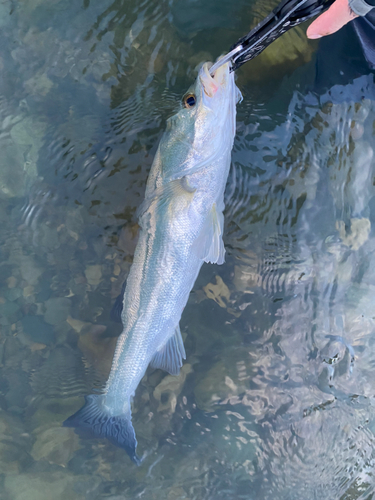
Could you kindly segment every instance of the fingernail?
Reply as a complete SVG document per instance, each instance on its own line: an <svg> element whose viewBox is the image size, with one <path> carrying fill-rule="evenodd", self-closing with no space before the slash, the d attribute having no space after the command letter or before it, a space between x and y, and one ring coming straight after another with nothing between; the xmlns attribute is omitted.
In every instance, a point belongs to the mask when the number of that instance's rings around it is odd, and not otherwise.
<svg viewBox="0 0 375 500"><path fill-rule="evenodd" d="M322 37L322 35L318 34L309 34L308 37L310 39L318 39Z"/></svg>

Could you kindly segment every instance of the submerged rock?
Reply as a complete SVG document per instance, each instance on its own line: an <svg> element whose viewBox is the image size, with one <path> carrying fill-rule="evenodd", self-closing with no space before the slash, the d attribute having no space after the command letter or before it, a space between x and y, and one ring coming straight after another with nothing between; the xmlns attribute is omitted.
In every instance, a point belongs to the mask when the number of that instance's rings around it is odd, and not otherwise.
<svg viewBox="0 0 375 500"><path fill-rule="evenodd" d="M106 337L103 335L107 327L103 325L92 325L80 335L78 342L78 346L81 351L87 360L95 370L100 377L104 380L108 377L110 370L117 341L117 337Z"/></svg>
<svg viewBox="0 0 375 500"><path fill-rule="evenodd" d="M175 412L177 402L177 398L181 392L185 383L187 375L192 372L192 367L189 363L185 363L182 367L180 371L179 375L175 376L167 375L155 389L153 393L154 398L159 401L159 405L157 411L161 412L166 411L173 413Z"/></svg>
<svg viewBox="0 0 375 500"><path fill-rule="evenodd" d="M0 303L0 324L4 325L8 325L15 322L17 319L17 314L20 308L19 304L17 302L13 301L5 301L2 303Z"/></svg>
<svg viewBox="0 0 375 500"><path fill-rule="evenodd" d="M13 11L12 4L10 0L6 0L0 3L0 27L2 27L6 26L9 22L9 17Z"/></svg>
<svg viewBox="0 0 375 500"><path fill-rule="evenodd" d="M19 471L19 460L24 451L20 446L20 442L13 438L15 433L21 434L23 430L18 424L15 418L11 419L6 417L4 413L0 411L0 469L3 474L17 474ZM26 448L26 443L23 442L24 448Z"/></svg>
<svg viewBox="0 0 375 500"><path fill-rule="evenodd" d="M21 121L15 116L7 116L3 124L3 128L10 128L10 133L7 139L3 139L1 148L2 152L0 159L0 197L5 199L17 197L22 197L26 194L26 190L37 176L37 170L36 165L38 158L38 153L42 143L42 139L44 134L45 126L36 122L32 122L29 118ZM5 121L8 127L4 126ZM12 127L12 123L16 122Z"/></svg>
<svg viewBox="0 0 375 500"><path fill-rule="evenodd" d="M216 280L216 284L208 283L203 289L206 294L208 298L214 300L220 307L225 308L227 307L227 304L230 298L230 293L229 289L220 276L217 275L215 278Z"/></svg>
<svg viewBox="0 0 375 500"><path fill-rule="evenodd" d="M46 430L52 427L58 427L71 415L82 405L82 397L78 396L74 396L66 398L59 396L57 396L55 391L55 397L47 397L43 399L43 394L38 394L39 398L32 403L37 405L34 413L28 417L27 425L30 430L37 434ZM31 412L34 409L30 406L27 410ZM33 387L35 388L35 382L32 382Z"/></svg>
<svg viewBox="0 0 375 500"><path fill-rule="evenodd" d="M246 389L246 381L249 377L244 360L249 356L246 351L241 354L241 351L230 353L229 351L224 360L219 361L199 377L194 389L194 393L197 405L201 409L205 411L213 411L218 403L222 403L227 402L243 393Z"/></svg>
<svg viewBox="0 0 375 500"><path fill-rule="evenodd" d="M77 434L73 431L75 430L59 426L61 427L52 427L37 434L37 438L30 453L34 459L38 461L43 459L51 463L58 465L65 466L74 455L75 451L79 449L79 438Z"/></svg>
<svg viewBox="0 0 375 500"><path fill-rule="evenodd" d="M212 410L213 406L226 397L229 389L225 382L225 374L226 370L224 362L220 361L204 374L200 381L196 385L194 389L194 393L198 407L206 411Z"/></svg>
<svg viewBox="0 0 375 500"><path fill-rule="evenodd" d="M97 286L101 281L102 275L102 266L100 265L91 265L86 267L85 273L87 280L88 283L93 286Z"/></svg>
<svg viewBox="0 0 375 500"><path fill-rule="evenodd" d="M14 301L20 298L23 294L23 290L19 288L14 288L16 287L12 288L9 288L9 290L5 291L4 295L7 300L10 301Z"/></svg>
<svg viewBox="0 0 375 500"><path fill-rule="evenodd" d="M27 373L21 370L14 370L7 374L8 389L6 393L5 398L9 408L14 408L18 413L18 409L26 407L26 399L30 393L30 387Z"/></svg>
<svg viewBox="0 0 375 500"><path fill-rule="evenodd" d="M66 321L70 313L71 302L70 299L63 297L49 298L45 303L45 311L44 318L46 322L52 325L57 325Z"/></svg>
<svg viewBox="0 0 375 500"><path fill-rule="evenodd" d="M52 80L47 77L43 70L30 77L31 78L24 82L24 88L28 94L44 96L50 91L54 84L53 84Z"/></svg>
<svg viewBox="0 0 375 500"><path fill-rule="evenodd" d="M237 291L242 292L250 292L257 286L261 283L261 277L257 271L257 267L248 265L236 265L234 268L234 274L233 283Z"/></svg>
<svg viewBox="0 0 375 500"><path fill-rule="evenodd" d="M13 500L51 500L52 497L55 500L79 500L80 496L74 492L74 485L77 479L75 475L65 470L63 471L56 471L45 473L40 473L37 475L29 474L7 475L5 478L4 483L6 494Z"/></svg>
<svg viewBox="0 0 375 500"><path fill-rule="evenodd" d="M47 126L47 124L29 117L17 122L11 129L10 134L14 142L22 153L24 160L23 167L25 172L28 177L28 181L37 177L37 164L39 151L43 144L43 139Z"/></svg>
<svg viewBox="0 0 375 500"><path fill-rule="evenodd" d="M336 228L338 229L340 238L344 244L354 250L357 250L368 240L371 229L371 223L369 219L365 218L361 218L359 219L355 218L350 220L350 232L346 229L344 221L336 221Z"/></svg>
<svg viewBox="0 0 375 500"><path fill-rule="evenodd" d="M11 254L10 261L18 266L20 270L22 277L29 285L34 286L38 283L40 277L43 273L43 269L39 266L34 257L30 255L20 255L12 256Z"/></svg>
<svg viewBox="0 0 375 500"><path fill-rule="evenodd" d="M0 198L11 198L24 196L25 192L24 161L22 152L12 141L7 144L2 145L2 152L0 158Z"/></svg>
<svg viewBox="0 0 375 500"><path fill-rule="evenodd" d="M71 326L76 333L81 333L82 330L91 326L91 323L85 322L75 319L70 316L68 316L67 320L66 318L67 323Z"/></svg>
<svg viewBox="0 0 375 500"><path fill-rule="evenodd" d="M12 289L13 288L16 286L17 282L17 278L15 276L11 276L6 280L7 282L8 288Z"/></svg>
<svg viewBox="0 0 375 500"><path fill-rule="evenodd" d="M88 379L90 375L84 365L82 358L78 353L67 347L63 346L58 346L45 355L42 364L32 372L31 382L34 393L46 398L69 398L78 395L85 394L90 388L90 384Z"/></svg>
<svg viewBox="0 0 375 500"><path fill-rule="evenodd" d="M55 333L53 327L45 322L40 316L33 316L29 315L23 317L21 321L22 327L24 332L32 338L33 342L48 345L55 343Z"/></svg>

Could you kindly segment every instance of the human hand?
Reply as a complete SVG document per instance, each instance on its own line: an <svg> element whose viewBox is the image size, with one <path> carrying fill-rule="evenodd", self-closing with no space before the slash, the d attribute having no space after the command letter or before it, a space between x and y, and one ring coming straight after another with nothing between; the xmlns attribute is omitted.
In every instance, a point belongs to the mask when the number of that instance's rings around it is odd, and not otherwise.
<svg viewBox="0 0 375 500"><path fill-rule="evenodd" d="M317 18L309 27L307 31L307 38L314 39L331 34L337 31L350 21L358 17L350 8L347 0L336 0L329 9Z"/></svg>

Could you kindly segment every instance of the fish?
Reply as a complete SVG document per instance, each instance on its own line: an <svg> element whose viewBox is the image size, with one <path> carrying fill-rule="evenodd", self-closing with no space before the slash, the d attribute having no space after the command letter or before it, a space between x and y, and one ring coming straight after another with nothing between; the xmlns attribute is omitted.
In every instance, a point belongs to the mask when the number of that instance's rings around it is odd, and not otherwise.
<svg viewBox="0 0 375 500"><path fill-rule="evenodd" d="M156 152L146 185L145 198L138 210L140 234L123 296L121 316L123 330L118 339L108 381L102 393L85 396L85 405L65 421L64 425L100 438L105 438L126 451L133 462L138 465L142 462L136 453L137 443L131 415L131 402L139 383L149 366L177 375L186 357L179 321L203 262L223 264L225 252L223 240L224 211L224 191L230 167L232 150L236 128L236 105L241 97L228 63L224 64L211 76L209 63L203 63L194 84L183 97L183 104L178 113L167 120L167 125Z"/></svg>

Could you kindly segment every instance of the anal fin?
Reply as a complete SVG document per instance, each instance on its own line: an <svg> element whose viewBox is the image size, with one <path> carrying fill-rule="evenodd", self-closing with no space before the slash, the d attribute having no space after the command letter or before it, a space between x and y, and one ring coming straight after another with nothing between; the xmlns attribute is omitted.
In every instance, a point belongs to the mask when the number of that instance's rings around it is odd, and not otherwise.
<svg viewBox="0 0 375 500"><path fill-rule="evenodd" d="M178 375L181 367L183 363L183 359L186 359L186 355L179 325L176 328L176 329L174 334L160 350L156 352L151 361L150 364L151 367L164 370L168 372L172 375Z"/></svg>

